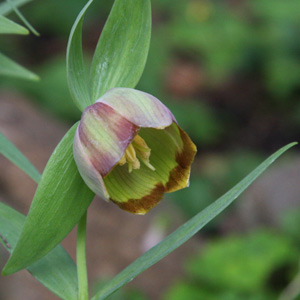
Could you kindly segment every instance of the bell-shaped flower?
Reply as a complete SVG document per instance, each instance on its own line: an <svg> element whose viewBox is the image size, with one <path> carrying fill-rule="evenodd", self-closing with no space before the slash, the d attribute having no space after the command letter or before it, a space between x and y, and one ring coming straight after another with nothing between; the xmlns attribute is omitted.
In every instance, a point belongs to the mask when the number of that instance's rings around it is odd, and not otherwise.
<svg viewBox="0 0 300 300"><path fill-rule="evenodd" d="M77 129L74 141L74 157L80 173L86 184L99 196L107 200L111 200L121 208L135 214L145 214L161 200L165 192L172 192L183 188L189 185L190 168L196 153L196 148L190 138L178 125L174 117L167 107L154 97L149 94L129 88L114 88L105 93L98 101L84 110L80 123Z"/></svg>

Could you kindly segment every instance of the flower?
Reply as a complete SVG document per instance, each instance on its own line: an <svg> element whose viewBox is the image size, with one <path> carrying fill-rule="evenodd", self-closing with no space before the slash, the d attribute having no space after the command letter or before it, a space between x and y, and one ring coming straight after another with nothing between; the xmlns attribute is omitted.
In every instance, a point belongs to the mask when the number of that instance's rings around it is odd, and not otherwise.
<svg viewBox="0 0 300 300"><path fill-rule="evenodd" d="M122 209L135 214L144 214L160 202L165 192L172 192L183 188L189 185L190 168L196 153L196 147L188 136L178 125L170 110L156 98L149 94L131 88L113 88L107 92L95 103L85 109L75 135L73 152L75 161L83 179L90 189L107 201L111 200Z"/></svg>

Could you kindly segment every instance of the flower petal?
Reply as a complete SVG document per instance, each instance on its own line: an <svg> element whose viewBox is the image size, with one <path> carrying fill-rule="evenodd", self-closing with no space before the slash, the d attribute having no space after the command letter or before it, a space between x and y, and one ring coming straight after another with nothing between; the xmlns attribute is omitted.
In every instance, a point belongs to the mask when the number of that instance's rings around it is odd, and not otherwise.
<svg viewBox="0 0 300 300"><path fill-rule="evenodd" d="M118 162L124 153L125 150L138 132L139 128L135 125L119 114L111 107L103 103L95 103L85 109L80 123L77 129L74 141L74 157L80 172L87 185L99 196L108 199L108 195L105 189L103 182L102 177L108 174L111 170Z"/></svg>
<svg viewBox="0 0 300 300"><path fill-rule="evenodd" d="M73 148L73 152L74 158L81 176L87 185L92 191L103 199L108 201L109 197L101 175L99 173L91 163L87 154L87 153L83 147L81 142L79 138L78 126L76 132L74 139Z"/></svg>
<svg viewBox="0 0 300 300"><path fill-rule="evenodd" d="M168 108L152 95L134 89L128 88L113 88L104 94L96 103L104 103L115 109L119 113L131 122L135 124L136 126L141 127L159 128L161 129L171 125L173 121L176 121L173 115Z"/></svg>
<svg viewBox="0 0 300 300"><path fill-rule="evenodd" d="M170 192L178 190L188 186L189 182L190 166L196 153L196 147L184 131L174 122L172 125L164 129L144 128L140 129L139 134L151 149L150 162L156 170L154 171L141 162L141 168L129 173L127 164L122 166L118 165L104 178L104 183L107 189L110 199L121 208L132 213L139 214L144 214L160 202L163 196L164 192Z"/></svg>
<svg viewBox="0 0 300 300"><path fill-rule="evenodd" d="M111 200L122 209L135 214L139 214L143 215L156 205L163 197L165 190L164 186L157 179L156 173L144 165L142 163L140 169L134 170L129 174L127 165L122 166L118 165L103 179Z"/></svg>
<svg viewBox="0 0 300 300"><path fill-rule="evenodd" d="M196 153L196 147L185 132L175 123L163 130L145 128L140 130L139 135L144 139L151 150L150 163L154 166L156 175L158 179L164 186L166 192L172 192L187 187L189 184L190 167Z"/></svg>
<svg viewBox="0 0 300 300"><path fill-rule="evenodd" d="M173 192L178 190L189 186L189 182L191 166L197 151L197 149L195 145L190 138L183 129L180 128L177 124L173 123L170 127L166 128L166 132L171 135L173 139L178 141L176 145L177 147L175 159L178 165L170 172L170 176L169 180L166 185L166 192ZM181 139L181 144L179 141Z"/></svg>

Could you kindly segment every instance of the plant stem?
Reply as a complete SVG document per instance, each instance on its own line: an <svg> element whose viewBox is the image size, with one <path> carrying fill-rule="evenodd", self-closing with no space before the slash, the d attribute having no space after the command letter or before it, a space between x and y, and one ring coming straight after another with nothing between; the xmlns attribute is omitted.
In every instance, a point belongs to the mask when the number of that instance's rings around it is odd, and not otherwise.
<svg viewBox="0 0 300 300"><path fill-rule="evenodd" d="M88 285L87 271L86 260L86 228L87 212L85 212L78 224L77 233L77 265L78 287L78 299L81 300L89 300Z"/></svg>

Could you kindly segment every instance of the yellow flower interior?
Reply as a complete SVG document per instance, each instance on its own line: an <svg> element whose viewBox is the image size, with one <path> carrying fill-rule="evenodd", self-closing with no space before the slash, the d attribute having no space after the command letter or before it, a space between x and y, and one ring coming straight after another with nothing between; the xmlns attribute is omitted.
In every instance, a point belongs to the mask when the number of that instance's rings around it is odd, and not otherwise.
<svg viewBox="0 0 300 300"><path fill-rule="evenodd" d="M155 168L151 165L149 160L150 156L151 150L148 146L145 141L141 136L137 135L136 135L134 139L130 145L128 146L118 164L122 166L123 165L127 163L128 165L128 169L129 173L131 173L133 169L140 169L140 161L150 169L154 171L155 171Z"/></svg>

